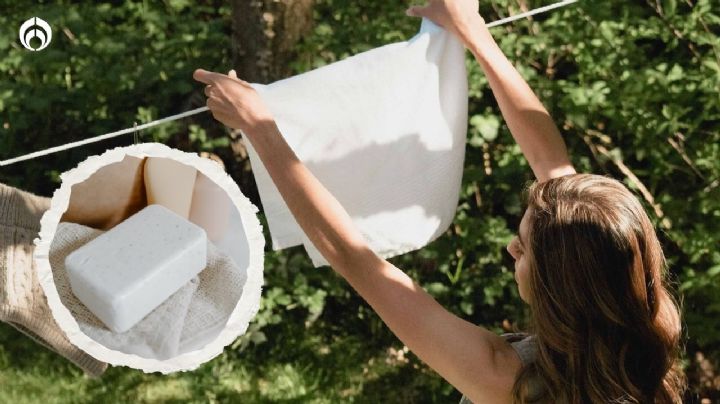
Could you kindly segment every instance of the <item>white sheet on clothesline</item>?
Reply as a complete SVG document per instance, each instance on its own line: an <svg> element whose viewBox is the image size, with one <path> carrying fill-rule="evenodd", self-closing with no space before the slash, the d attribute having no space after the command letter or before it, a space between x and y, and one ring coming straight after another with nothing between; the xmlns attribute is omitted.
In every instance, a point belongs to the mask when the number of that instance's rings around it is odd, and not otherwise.
<svg viewBox="0 0 720 404"><path fill-rule="evenodd" d="M451 34L427 19L423 19L419 33L407 41L385 45L311 71L266 85L252 84L270 109L282 134L297 156L344 207L373 250L380 256L387 258L421 248L441 235L453 220L458 201L463 169L468 113L468 93L464 46ZM275 250L303 244L316 267L328 264L297 224L250 142L245 141Z"/></svg>

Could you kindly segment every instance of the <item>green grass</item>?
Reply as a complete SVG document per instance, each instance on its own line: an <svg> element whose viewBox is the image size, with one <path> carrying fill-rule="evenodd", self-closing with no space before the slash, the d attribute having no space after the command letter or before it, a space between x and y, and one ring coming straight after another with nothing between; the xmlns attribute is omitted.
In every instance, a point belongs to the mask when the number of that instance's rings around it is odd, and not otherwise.
<svg viewBox="0 0 720 404"><path fill-rule="evenodd" d="M272 317L273 312L282 313L280 321L262 326L265 341L241 343L243 339L252 340L252 331L227 347L222 354L193 371L163 375L159 373L147 374L140 370L124 367L111 367L98 379L89 378L75 365L26 336L8 324L0 324L0 403L214 403L326 403L349 402L365 403L388 402L457 402L459 394L411 354L405 354L405 360L399 360L391 349L400 350L402 346L369 308L353 294L347 285L331 273L318 270L308 282L308 287L323 277L331 282L337 296L329 298L321 315L313 321L308 321L309 311L299 307L294 297L286 305L271 304L265 297L260 312L251 325ZM282 271L269 273L270 283L282 284ZM296 284L285 282L288 293Z"/></svg>

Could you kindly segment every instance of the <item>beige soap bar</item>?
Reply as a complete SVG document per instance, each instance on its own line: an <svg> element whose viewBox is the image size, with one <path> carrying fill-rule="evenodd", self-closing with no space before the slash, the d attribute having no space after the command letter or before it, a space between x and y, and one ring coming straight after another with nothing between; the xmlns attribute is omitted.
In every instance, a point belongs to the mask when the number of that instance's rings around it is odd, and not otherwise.
<svg viewBox="0 0 720 404"><path fill-rule="evenodd" d="M224 237L227 231L230 220L230 216L231 202L226 191L224 190L202 173L197 173L190 211L190 221L205 229L208 237L211 241L217 243Z"/></svg>
<svg viewBox="0 0 720 404"><path fill-rule="evenodd" d="M189 218L194 186L197 174L197 170L193 167L168 158L148 157L145 163L144 172L144 178L148 204L159 204L171 210L185 219Z"/></svg>

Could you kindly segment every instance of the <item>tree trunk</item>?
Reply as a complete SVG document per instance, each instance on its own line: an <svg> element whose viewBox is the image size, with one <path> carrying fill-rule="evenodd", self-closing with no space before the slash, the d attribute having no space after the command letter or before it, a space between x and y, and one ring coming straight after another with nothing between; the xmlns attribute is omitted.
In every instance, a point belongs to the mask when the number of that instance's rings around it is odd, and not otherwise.
<svg viewBox="0 0 720 404"><path fill-rule="evenodd" d="M267 84L293 75L290 64L296 57L295 46L303 36L308 35L313 28L313 0L232 0L232 51L233 65L239 78L251 83ZM243 193L255 204L260 207L261 203L255 181L251 173L248 155L239 130L233 130L230 134L232 151L235 157L227 166L227 171L238 184Z"/></svg>
<svg viewBox="0 0 720 404"><path fill-rule="evenodd" d="M294 50L295 46L303 36L309 34L313 27L313 0L233 0L233 42L233 64L239 77L245 81L266 84L290 76L293 72L289 66L296 56Z"/></svg>

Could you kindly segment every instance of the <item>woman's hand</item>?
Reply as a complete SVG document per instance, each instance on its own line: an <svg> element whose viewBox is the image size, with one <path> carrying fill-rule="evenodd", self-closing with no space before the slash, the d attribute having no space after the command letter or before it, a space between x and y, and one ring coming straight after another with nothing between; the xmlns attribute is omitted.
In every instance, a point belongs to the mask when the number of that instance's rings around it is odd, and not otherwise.
<svg viewBox="0 0 720 404"><path fill-rule="evenodd" d="M479 13L479 4L478 0L429 0L425 6L412 6L405 13L410 16L424 17L429 19L455 35L467 46L473 27L484 26L485 22L483 18Z"/></svg>
<svg viewBox="0 0 720 404"><path fill-rule="evenodd" d="M197 69L193 75L194 79L206 84L205 94L208 98L207 105L212 113L214 118L230 128L239 129L246 133L262 122L272 121L272 116L255 89L248 83L237 78L235 71L231 70L228 75Z"/></svg>

